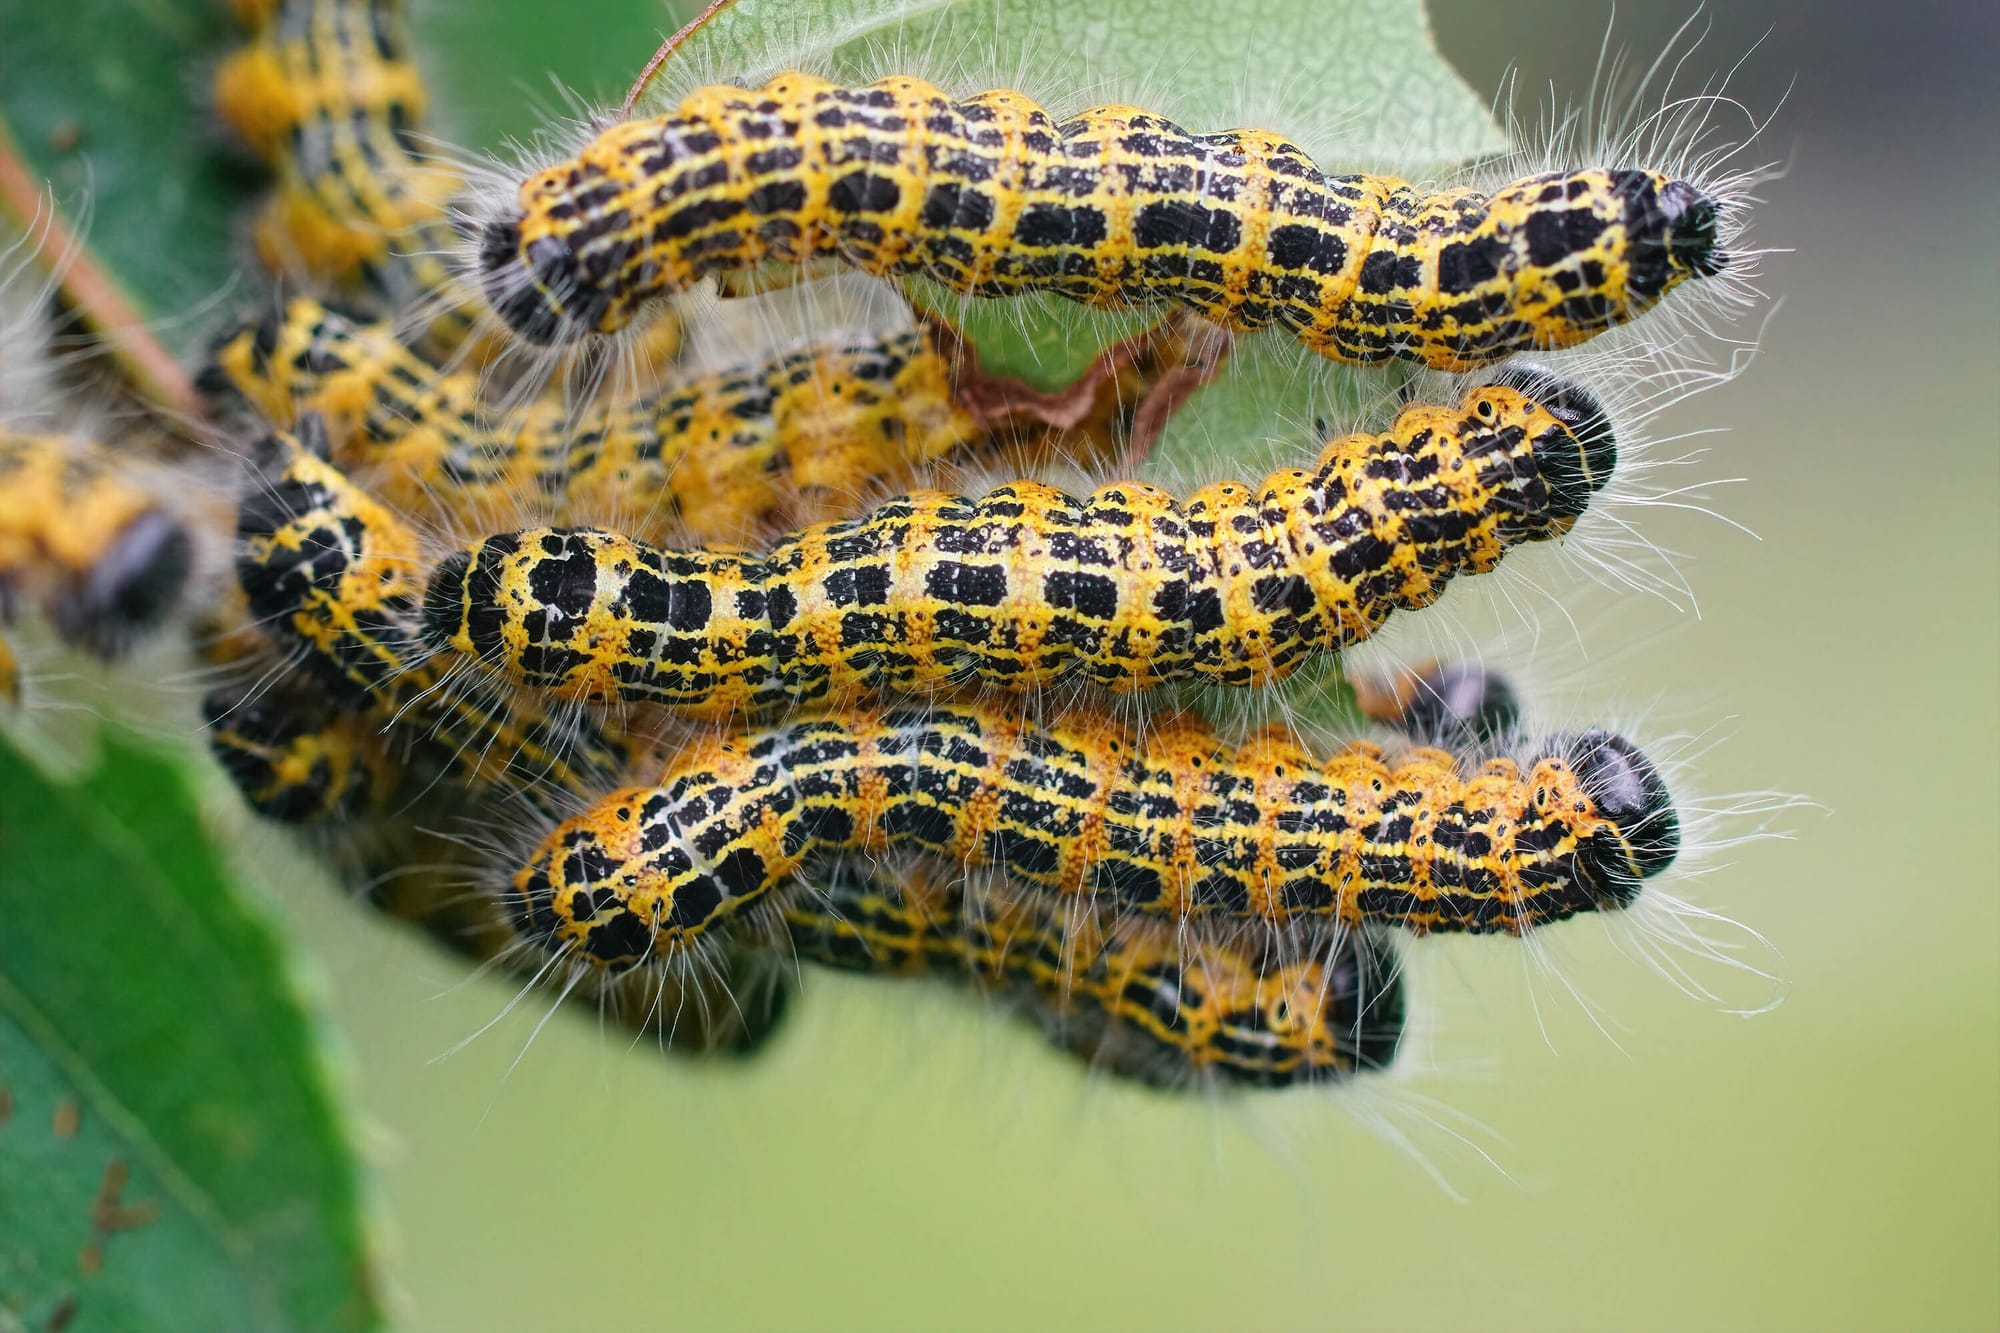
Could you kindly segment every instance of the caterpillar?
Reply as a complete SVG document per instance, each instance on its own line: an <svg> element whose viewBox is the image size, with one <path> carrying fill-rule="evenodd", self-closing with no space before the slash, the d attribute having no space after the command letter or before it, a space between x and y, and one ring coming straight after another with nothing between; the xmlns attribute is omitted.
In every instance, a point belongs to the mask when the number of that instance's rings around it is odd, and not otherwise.
<svg viewBox="0 0 2000 1333"><path fill-rule="evenodd" d="M194 541L186 526L103 447L93 442L52 435L17 433L0 428L0 624L11 618L18 602L36 601L65 640L103 657L116 656L144 633L164 623L179 603L197 561Z"/></svg>
<svg viewBox="0 0 2000 1333"><path fill-rule="evenodd" d="M1404 1008L1399 964L1387 940L1344 930L1302 947L1199 938L1172 923L1087 910L1035 893L1005 900L969 892L962 879L925 863L866 873L844 861L817 885L786 892L781 913L790 944L801 959L873 975L944 974L998 994L1042 1026L1052 1040L1110 1072L1157 1086L1210 1085L1273 1088L1334 1081L1391 1065L1403 1034Z"/></svg>
<svg viewBox="0 0 2000 1333"><path fill-rule="evenodd" d="M892 77L855 89L791 71L754 90L720 85L694 90L671 114L610 125L573 157L521 180L515 199L481 225L472 262L489 307L523 341L546 346L622 329L650 302L713 273L833 255L871 274L923 274L960 293L993 297L1040 290L1098 307L1181 303L1231 331L1281 326L1318 354L1363 365L1398 358L1452 371L1479 368L1524 350L1568 347L1643 313L1682 282L1723 271L1719 204L1691 183L1636 169L1591 169L1530 175L1488 195L1462 188L1429 194L1393 176L1328 176L1288 139L1260 129L1195 136L1163 117L1128 106L1098 107L1061 122L1020 93L995 89L960 101L916 78Z"/></svg>
<svg viewBox="0 0 2000 1333"><path fill-rule="evenodd" d="M622 970L677 951L732 920L815 857L915 851L997 869L1030 889L1103 899L1120 909L1166 917L1394 924L1412 932L1520 933L1580 913L1625 907L1679 853L1679 822L1663 778L1633 743L1604 730L1549 738L1525 765L1499 758L1468 775L1449 752L1419 747L1393 755L1358 742L1320 761L1276 730L1231 747L1192 716L1155 715L1135 741L1114 714L1082 706L1043 724L1001 699L943 705L902 704L830 711L766 727L732 728L679 751L652 785L618 789L551 830L504 890L507 908L523 938L601 969Z"/></svg>
<svg viewBox="0 0 2000 1333"><path fill-rule="evenodd" d="M461 850L429 838L413 844L409 804L423 797L446 820L505 807L534 809L551 792L579 799L631 763L624 738L579 719L563 722L395 662L399 620L411 594L399 571L415 540L408 529L313 451L312 419L306 419L306 441L280 434L261 446L257 480L245 494L240 517L239 594L268 639L289 648L304 674L287 674L253 694L218 688L203 702L211 749L252 810L283 823L320 826L361 819L380 846L368 873L370 902L478 962L506 958L513 934L487 894L469 894L435 858ZM783 1018L790 988L761 951L723 946L705 959L707 971L613 982L594 990L601 1012L680 1051L746 1055L768 1040ZM392 794L405 804L395 818L381 820ZM227 637L231 651L242 651L239 634ZM413 846L421 849L422 865L410 866Z"/></svg>
<svg viewBox="0 0 2000 1333"><path fill-rule="evenodd" d="M243 12L256 30L250 44L224 61L217 70L213 95L221 117L277 170L277 187L252 229L264 265L278 273L297 273L347 286L372 286L398 307L428 298L442 308L432 331L441 344L455 344L468 328L463 319L442 312L456 281L448 256L457 241L446 208L463 186L457 172L431 162L417 146L427 100L398 0L284 0Z"/></svg>
<svg viewBox="0 0 2000 1333"><path fill-rule="evenodd" d="M679 532L703 541L769 532L836 511L872 489L907 483L932 464L969 465L1031 452L1060 428L1065 442L1092 454L1136 438L1151 390L1185 369L1189 340L1168 328L1111 349L1067 394L1037 395L968 364L954 337L935 323L828 339L746 366L674 379L629 399L602 397L581 412L544 398L503 413L487 401L479 372L442 370L404 345L393 328L304 298L220 340L200 384L214 402L244 399L281 427L310 412L328 421L335 462L358 473L382 501L403 512L447 522L527 511L550 517L622 515L643 532Z"/></svg>
<svg viewBox="0 0 2000 1333"><path fill-rule="evenodd" d="M398 779L397 765L380 737L381 720L373 713L329 711L287 691L283 697L247 699L229 690L217 690L204 699L203 712L211 750L249 807L267 818L286 823L314 823L357 814L379 804Z"/></svg>
<svg viewBox="0 0 2000 1333"><path fill-rule="evenodd" d="M520 788L538 782L559 791L586 791L627 767L629 757L622 739L582 718L562 721L476 685L449 680L413 655L420 566L417 536L394 513L371 498L297 436L279 433L259 446L256 474L239 505L237 575L250 613L268 635L292 650L315 683L345 706L403 719L409 734L422 737L465 782Z"/></svg>
<svg viewBox="0 0 2000 1333"><path fill-rule="evenodd" d="M1517 731L1521 721L1521 704L1512 683L1498 671L1476 662L1430 663L1382 682L1351 674L1348 678L1363 716L1389 724L1425 744L1456 750L1472 745L1488 743Z"/></svg>
<svg viewBox="0 0 2000 1333"><path fill-rule="evenodd" d="M282 163L300 130L315 119L356 119L387 124L397 134L409 134L425 117L427 94L398 0L288 0L283 5L239 16L253 40L221 61L214 78L213 97L218 114L243 141L269 163Z"/></svg>
<svg viewBox="0 0 2000 1333"><path fill-rule="evenodd" d="M1031 481L1000 488L979 499L926 491L892 500L863 517L805 528L760 556L736 549L661 549L606 530L540 529L498 534L440 561L425 594L422 635L430 646L472 656L509 682L573 701L649 701L709 717L847 699L863 691L927 689L972 680L1021 691L1073 679L1131 692L1182 679L1251 687L1287 676L1311 656L1364 640L1396 610L1428 606L1457 572L1490 572L1512 545L1563 535L1614 467L1617 442L1596 403L1582 387L1524 371L1512 381L1477 387L1457 407L1410 405L1385 433L1344 435L1327 444L1314 471L1280 470L1256 486L1218 482L1181 503L1148 484L1111 483L1083 499Z"/></svg>

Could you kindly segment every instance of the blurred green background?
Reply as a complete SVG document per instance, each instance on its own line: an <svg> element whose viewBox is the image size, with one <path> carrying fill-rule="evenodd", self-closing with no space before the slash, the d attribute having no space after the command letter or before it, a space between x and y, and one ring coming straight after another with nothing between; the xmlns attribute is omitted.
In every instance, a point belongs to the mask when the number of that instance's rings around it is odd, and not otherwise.
<svg viewBox="0 0 2000 1333"><path fill-rule="evenodd" d="M814 974L776 1047L744 1065L668 1059L609 1030L530 1001L450 1059L438 1057L494 1016L512 993L326 894L290 894L288 907L327 969L382 1190L407 1327L800 1327L1993 1328L2000 1323L2000 651L2000 449L1995 237L2000 131L1992 83L2000 10L1989 3L1756 3L1721 7L1690 68L1741 67L1728 86L1757 112L1784 102L1762 153L1790 163L1757 220L1767 291L1784 299L1748 374L1676 411L1662 430L1730 427L1699 474L1749 480L1717 490L1716 506L1762 540L1695 513L1648 513L1647 535L1685 553L1701 616L1598 589L1578 601L1583 647L1556 617L1545 650L1590 699L1649 702L1656 730L1702 732L1708 790L1795 790L1824 805L1783 819L1794 840L1747 845L1689 893L1771 938L1785 1002L1751 1020L1686 997L1592 929L1564 933L1559 965L1612 1031L1504 941L1425 946L1423 1002L1443 1015L1434 1054L1385 1093L1203 1103L1089 1081L1027 1031L950 992ZM1516 61L1525 87L1581 97L1609 14L1605 3L1432 0L1442 47L1482 94ZM1686 11L1650 3L1621 8L1616 40L1642 56L1663 48ZM587 92L614 92L622 73L580 66L552 12L550 68ZM1451 1189L1348 1113L1387 1116ZM479 41L470 8L435 21ZM502 87L447 89L447 97L516 98Z"/></svg>

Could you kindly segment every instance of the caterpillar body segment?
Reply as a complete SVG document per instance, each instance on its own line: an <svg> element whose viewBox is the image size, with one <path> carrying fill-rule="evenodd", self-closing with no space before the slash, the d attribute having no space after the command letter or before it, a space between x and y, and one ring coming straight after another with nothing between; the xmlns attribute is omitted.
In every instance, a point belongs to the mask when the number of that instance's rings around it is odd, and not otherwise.
<svg viewBox="0 0 2000 1333"><path fill-rule="evenodd" d="M1462 189L1429 194L1395 177L1326 175L1294 144L1264 129L1197 135L1142 109L1107 105L1060 122L1020 93L995 89L960 101L924 81L901 76L853 89L793 71L757 88L698 88L668 115L610 125L572 158L526 178L507 209L486 222L475 257L489 305L525 341L548 345L624 328L649 301L717 272L833 254L871 274L923 274L958 292L989 297L1042 290L1099 307L1178 303L1233 331L1279 325L1325 356L1366 364L1399 357L1454 371L1488 365L1523 349L1567 347L1642 313L1683 280L1719 271L1716 204L1692 185L1643 170L1593 169L1528 176L1489 195Z"/></svg>
<svg viewBox="0 0 2000 1333"><path fill-rule="evenodd" d="M213 400L244 399L281 426L311 412L328 421L333 457L393 508L458 525L528 512L557 522L617 519L637 535L678 533L705 541L779 532L802 521L852 512L858 497L907 484L932 465L973 466L1040 452L1054 433L1088 453L1107 452L1158 426L1146 412L1156 386L1190 376L1191 332L1174 325L1112 349L1070 390L1048 395L976 370L951 332L933 323L831 338L736 368L679 376L632 398L602 397L580 410L546 398L503 410L488 402L478 371L445 371L407 347L391 327L303 298L222 340L201 383Z"/></svg>
<svg viewBox="0 0 2000 1333"><path fill-rule="evenodd" d="M425 597L425 640L477 658L510 682L563 699L647 701L710 717L845 700L873 691L934 689L974 680L1019 691L1077 679L1128 692L1180 680L1253 687L1288 675L1311 657L1367 639L1393 612L1429 606L1455 574L1490 572L1511 546L1565 534L1612 469L1616 442L1584 391L1562 386L1533 397L1507 384L1491 384L1452 407L1410 406L1385 433L1345 435L1327 444L1314 470L1280 470L1256 486L1218 482L1181 503L1153 485L1117 482L1083 497L1023 481L975 499L932 491L900 497L859 518L802 529L761 555L739 549L664 549L600 530L538 529L496 535L439 563Z"/></svg>
<svg viewBox="0 0 2000 1333"><path fill-rule="evenodd" d="M457 172L431 161L420 145L427 99L399 0L276 0L247 10L253 38L218 67L213 95L221 117L276 170L277 187L253 226L255 245L267 268L349 288L371 288L398 307L425 300L438 309L429 334L442 345L456 345L470 328L462 314L453 311L455 233L448 220L448 206L464 187Z"/></svg>
<svg viewBox="0 0 2000 1333"><path fill-rule="evenodd" d="M571 793L593 790L625 768L631 759L622 738L584 718L560 719L526 702L502 698L480 683L450 680L414 653L420 570L417 537L404 522L295 437L278 434L261 449L260 466L239 507L237 573L250 613L266 634L291 653L314 682L348 709L396 718L466 783L521 788L537 785Z"/></svg>
<svg viewBox="0 0 2000 1333"><path fill-rule="evenodd" d="M283 823L312 823L359 815L379 807L400 779L400 768L381 734L385 720L370 711L336 711L313 707L305 698L246 698L232 691L216 691L203 704L210 749L250 807L263 816Z"/></svg>
<svg viewBox="0 0 2000 1333"><path fill-rule="evenodd" d="M1622 908L1678 853L1678 821L1663 779L1632 743L1604 731L1551 738L1524 763L1498 758L1469 773L1448 752L1420 747L1391 754L1362 742L1319 760L1275 729L1233 746L1190 716L1153 716L1137 740L1113 714L1078 708L1044 725L1026 720L1017 704L991 701L837 710L776 725L728 730L676 754L654 785L618 789L556 827L512 878L507 906L524 938L613 971L676 952L729 923L815 859L915 851L1001 872L1026 887L1165 918L1394 924L1413 932L1519 933L1582 912Z"/></svg>
<svg viewBox="0 0 2000 1333"><path fill-rule="evenodd" d="M181 601L196 563L195 542L186 525L100 445L64 437L15 433L0 428L0 623L10 618L17 603L35 601L65 640L100 656L113 657L166 620Z"/></svg>
<svg viewBox="0 0 2000 1333"><path fill-rule="evenodd" d="M970 891L963 878L928 864L867 873L843 862L813 884L784 892L782 916L791 945L801 959L873 975L939 975L994 993L1040 1025L1053 1041L1109 1072L1159 1086L1209 1085L1272 1088L1334 1081L1391 1064L1401 1039L1404 1015L1400 969L1388 941L1344 929L1302 944L1250 939L1244 932L1213 940L1179 925L1027 893L1003 898Z"/></svg>
<svg viewBox="0 0 2000 1333"><path fill-rule="evenodd" d="M216 72L213 92L217 113L248 146L273 165L282 162L302 127L316 118L366 120L406 133L423 122L428 97L398 0L272 0L261 15L245 16L252 40L223 60Z"/></svg>

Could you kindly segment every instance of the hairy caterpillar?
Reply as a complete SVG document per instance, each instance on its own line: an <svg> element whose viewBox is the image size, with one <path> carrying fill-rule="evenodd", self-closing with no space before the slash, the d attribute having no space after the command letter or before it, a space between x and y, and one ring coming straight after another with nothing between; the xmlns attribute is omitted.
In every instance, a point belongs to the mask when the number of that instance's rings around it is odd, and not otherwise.
<svg viewBox="0 0 2000 1333"><path fill-rule="evenodd" d="M1096 453L1151 429L1143 417L1154 387L1185 371L1189 341L1170 329L1113 347L1069 392L1048 396L976 371L947 330L933 324L827 339L742 367L673 378L632 398L601 397L580 411L544 398L505 412L488 402L479 372L442 370L407 347L388 323L367 322L304 297L220 342L201 383L211 398L244 397L280 426L311 412L328 421L335 462L356 472L378 498L405 513L462 522L530 512L553 519L620 516L641 532L679 533L703 540L767 533L837 509L871 490L909 483L928 464L968 465L1030 451L1060 428L1065 441Z"/></svg>
<svg viewBox="0 0 2000 1333"><path fill-rule="evenodd" d="M654 785L619 789L554 828L512 878L507 907L523 937L601 968L624 969L684 947L756 903L814 856L917 850L998 869L1025 885L1058 894L1104 895L1115 907L1173 918L1192 915L1276 922L1313 918L1395 924L1412 932L1519 933L1582 912L1625 907L1679 852L1678 820L1663 779L1631 742L1605 731L1550 738L1526 766L1498 758L1469 776L1447 752L1419 747L1391 757L1361 742L1320 761L1276 731L1231 748L1191 716L1154 716L1136 741L1114 715L1082 707L1039 725L1002 700L839 710L768 727L729 730L681 750Z"/></svg>
<svg viewBox="0 0 2000 1333"><path fill-rule="evenodd" d="M1362 715L1389 724L1423 743L1450 749L1490 742L1513 733L1522 721L1519 697L1506 677L1480 662L1431 663L1383 682L1349 675Z"/></svg>
<svg viewBox="0 0 2000 1333"><path fill-rule="evenodd" d="M36 600L64 639L102 656L116 655L143 633L161 624L178 604L195 565L194 541L184 524L107 451L94 443L59 436L20 434L0 429L0 622L11 616L18 601Z"/></svg>
<svg viewBox="0 0 2000 1333"><path fill-rule="evenodd" d="M998 993L1040 1024L1054 1041L1113 1073L1166 1087L1194 1082L1270 1088L1332 1081L1391 1064L1402 1036L1404 1007L1398 962L1388 941L1346 930L1305 945L1205 939L1173 923L1110 913L1032 893L1006 899L969 892L962 879L925 863L865 874L842 862L817 886L784 893L781 915L792 947L800 958L873 975L941 974Z"/></svg>
<svg viewBox="0 0 2000 1333"><path fill-rule="evenodd" d="M1452 370L1479 368L1522 350L1568 347L1644 312L1681 282L1721 271L1718 204L1689 183L1644 170L1594 169L1529 176L1488 195L1465 189L1426 194L1395 177L1325 175L1296 145L1266 130L1193 135L1164 118L1128 106L1099 107L1060 123L1019 92L992 90L961 101L918 79L898 76L853 89L791 71L754 90L719 85L694 91L669 115L611 125L572 158L521 181L516 200L482 226L475 259L489 306L524 341L548 345L624 328L651 299L686 288L705 274L833 254L871 274L926 274L954 291L981 296L1043 291L1099 306L1181 303L1232 331L1281 325L1321 355L1362 364L1400 358Z"/></svg>
<svg viewBox="0 0 2000 1333"><path fill-rule="evenodd" d="M348 285L371 284L400 306L427 296L443 302L455 279L448 258L456 238L445 213L462 184L456 172L429 161L417 146L427 100L398 0L281 0L245 11L255 30L250 45L225 60L216 73L214 96L220 115L277 170L277 189L254 225L257 248L267 267ZM433 330L443 341L456 341L463 328Z"/></svg>
<svg viewBox="0 0 2000 1333"><path fill-rule="evenodd" d="M419 588L418 538L404 522L291 435L267 439L239 510L237 572L250 612L268 635L294 652L315 682L351 709L372 709L403 720L410 735L423 737L465 781L519 788L538 782L563 791L587 791L630 762L622 740L580 718L564 722L468 683L448 681L412 655Z"/></svg>
<svg viewBox="0 0 2000 1333"><path fill-rule="evenodd" d="M300 697L244 699L228 691L217 691L204 700L203 711L211 749L246 802L255 812L283 823L311 823L353 814L377 804L398 779L396 764L380 736L381 720L372 713L325 713Z"/></svg>
<svg viewBox="0 0 2000 1333"><path fill-rule="evenodd" d="M1117 482L1080 499L1039 483L1018 482L976 500L932 491L896 498L863 517L800 530L760 557L741 550L658 549L613 532L549 529L499 534L440 562L425 595L424 639L475 657L509 681L567 699L647 701L713 717L853 697L858 691L927 689L972 679L1020 690L1075 678L1130 692L1181 679L1253 687L1288 675L1310 657L1366 639L1393 611L1430 605L1456 573L1491 571L1510 546L1564 534L1612 470L1616 441L1595 402L1581 387L1528 374L1525 389L1497 383L1473 390L1458 407L1409 406L1385 433L1341 436L1324 447L1315 471L1280 470L1255 487L1229 481L1202 489L1183 505L1152 485Z"/></svg>
<svg viewBox="0 0 2000 1333"><path fill-rule="evenodd" d="M379 121L405 135L423 121L428 95L411 53L411 43L398 0L289 0L265 13L240 16L252 31L252 42L225 58L216 71L213 93L217 112L248 146L274 165L284 160L301 128L316 118Z"/></svg>

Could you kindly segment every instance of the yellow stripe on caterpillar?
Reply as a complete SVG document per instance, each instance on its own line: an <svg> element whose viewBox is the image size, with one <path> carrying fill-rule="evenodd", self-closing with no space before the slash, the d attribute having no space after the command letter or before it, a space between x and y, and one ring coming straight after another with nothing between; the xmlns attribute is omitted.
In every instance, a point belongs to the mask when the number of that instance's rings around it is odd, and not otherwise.
<svg viewBox="0 0 2000 1333"><path fill-rule="evenodd" d="M1111 1073L1166 1087L1193 1084L1273 1088L1334 1081L1391 1064L1402 1036L1404 1009L1399 963L1388 941L1345 929L1282 942L1238 929L1213 939L1199 929L1033 893L983 893L933 862L863 869L849 862L783 893L781 914L797 957L875 976L943 975L997 994L1042 1026L1052 1040Z"/></svg>
<svg viewBox="0 0 2000 1333"><path fill-rule="evenodd" d="M526 342L548 345L624 328L647 303L713 273L834 254L872 274L923 274L960 293L993 297L1041 290L1099 307L1180 303L1233 331L1282 326L1324 356L1362 364L1400 358L1454 371L1488 365L1521 350L1568 347L1642 313L1684 280L1721 271L1717 204L1691 184L1639 169L1592 169L1527 176L1488 195L1463 188L1428 194L1393 176L1327 176L1294 143L1263 129L1200 135L1132 106L1098 107L1061 123L1020 93L997 89L960 100L919 79L898 76L854 89L792 71L755 90L718 85L693 91L670 115L610 125L573 157L523 180L513 201L483 224L475 259L491 309Z"/></svg>
<svg viewBox="0 0 2000 1333"><path fill-rule="evenodd" d="M916 851L1002 872L1024 886L1175 921L1192 916L1275 923L1312 919L1396 925L1413 932L1522 933L1575 914L1626 907L1679 852L1679 819L1660 773L1630 741L1602 730L1548 739L1525 765L1498 758L1469 773L1446 751L1416 747L1393 755L1359 741L1319 760L1275 727L1232 746L1191 715L1151 715L1137 739L1114 714L1084 707L1039 724L1004 699L835 710L765 727L732 728L679 750L654 784L616 790L550 830L503 895L522 938L594 966L618 971L670 956L735 920L817 859Z"/></svg>
<svg viewBox="0 0 2000 1333"><path fill-rule="evenodd" d="M657 548L610 531L545 529L499 534L439 562L424 599L425 642L476 658L510 683L564 699L646 701L713 718L842 700L879 689L928 690L975 680L1019 691L1077 679L1128 692L1182 680L1252 688L1289 675L1310 658L1366 640L1393 612L1429 606L1456 574L1490 572L1512 546L1565 534L1614 466L1615 441L1595 402L1582 388L1528 374L1531 391L1496 383L1473 390L1458 407L1408 406L1385 433L1344 435L1325 446L1315 470L1285 469L1257 484L1214 483L1182 503L1153 485L1116 482L1081 499L1040 483L1018 482L977 498L918 491L859 518L802 529L763 554L724 548Z"/></svg>

